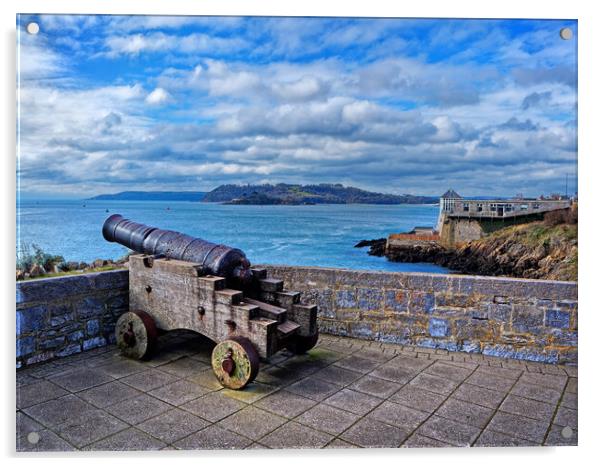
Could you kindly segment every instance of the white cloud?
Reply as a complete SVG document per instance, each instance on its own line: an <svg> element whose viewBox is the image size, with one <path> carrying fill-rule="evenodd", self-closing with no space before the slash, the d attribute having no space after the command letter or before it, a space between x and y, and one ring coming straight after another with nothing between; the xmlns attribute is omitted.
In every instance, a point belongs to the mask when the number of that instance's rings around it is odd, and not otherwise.
<svg viewBox="0 0 602 466"><path fill-rule="evenodd" d="M160 105L165 103L171 99L170 94L161 87L157 87L150 93L148 95L145 100L148 104L153 105Z"/></svg>

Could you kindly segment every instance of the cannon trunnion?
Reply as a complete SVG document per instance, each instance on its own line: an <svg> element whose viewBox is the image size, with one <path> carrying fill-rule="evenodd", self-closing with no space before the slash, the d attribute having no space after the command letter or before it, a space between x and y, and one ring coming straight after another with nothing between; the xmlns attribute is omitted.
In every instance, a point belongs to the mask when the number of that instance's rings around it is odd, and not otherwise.
<svg viewBox="0 0 602 466"><path fill-rule="evenodd" d="M284 291L282 280L268 278L265 270L251 267L241 251L235 250L246 262L240 261L234 267L228 266L229 271L237 275L237 280L208 273L207 264L148 254L136 254L129 257L129 310L119 318L116 327L117 343L123 354L132 358L143 359L150 358L154 352L159 331L182 329L196 331L217 343L212 354L212 367L217 378L223 386L238 390L253 381L259 369L259 358L268 358L284 348L299 354L311 349L317 342L317 305L301 304L299 292ZM245 279L240 280L241 268Z"/></svg>

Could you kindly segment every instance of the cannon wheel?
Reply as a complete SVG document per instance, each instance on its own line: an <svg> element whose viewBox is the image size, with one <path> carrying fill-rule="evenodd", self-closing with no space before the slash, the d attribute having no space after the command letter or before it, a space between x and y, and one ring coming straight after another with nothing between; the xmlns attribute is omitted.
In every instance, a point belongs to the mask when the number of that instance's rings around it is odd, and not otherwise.
<svg viewBox="0 0 602 466"><path fill-rule="evenodd" d="M212 355L212 368L218 380L222 386L232 389L241 389L254 380L259 370L259 356L257 351L249 339L244 337L236 336L223 341L217 344L213 350Z"/></svg>
<svg viewBox="0 0 602 466"><path fill-rule="evenodd" d="M148 359L156 347L158 332L154 320L149 314L143 311L130 311L121 315L116 324L115 332L117 345L124 356L133 359Z"/></svg>
<svg viewBox="0 0 602 466"><path fill-rule="evenodd" d="M290 341L286 344L286 348L293 353L299 355L305 353L314 347L317 343L319 336L319 332L317 332L313 335L307 336L297 336Z"/></svg>

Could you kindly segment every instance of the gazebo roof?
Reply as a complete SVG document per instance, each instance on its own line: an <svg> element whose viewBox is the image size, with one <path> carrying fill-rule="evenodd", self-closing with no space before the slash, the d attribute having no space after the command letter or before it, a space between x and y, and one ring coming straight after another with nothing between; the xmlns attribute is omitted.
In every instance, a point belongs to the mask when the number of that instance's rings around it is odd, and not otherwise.
<svg viewBox="0 0 602 466"><path fill-rule="evenodd" d="M456 192L452 189L450 187L441 197L441 198L448 199L460 199L463 197Z"/></svg>

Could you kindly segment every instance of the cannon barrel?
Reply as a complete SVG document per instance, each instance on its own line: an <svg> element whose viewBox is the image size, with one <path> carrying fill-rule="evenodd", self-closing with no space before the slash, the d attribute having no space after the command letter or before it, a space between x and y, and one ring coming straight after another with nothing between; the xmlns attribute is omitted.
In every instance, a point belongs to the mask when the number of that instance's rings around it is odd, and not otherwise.
<svg viewBox="0 0 602 466"><path fill-rule="evenodd" d="M243 251L223 245L217 244L174 231L156 228L129 220L118 214L114 214L105 220L102 230L103 236L107 241L121 244L137 252L152 255L162 255L168 258L201 264L204 273L223 277L241 285L247 284L252 278L250 264Z"/></svg>

